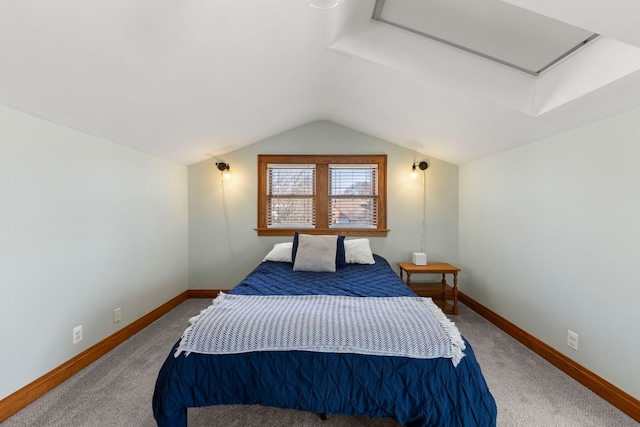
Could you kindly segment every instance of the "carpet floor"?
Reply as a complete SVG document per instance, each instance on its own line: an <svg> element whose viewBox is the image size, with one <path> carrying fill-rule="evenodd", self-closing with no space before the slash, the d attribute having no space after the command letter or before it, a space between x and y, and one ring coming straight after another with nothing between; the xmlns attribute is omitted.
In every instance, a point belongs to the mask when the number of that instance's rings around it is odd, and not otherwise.
<svg viewBox="0 0 640 427"><path fill-rule="evenodd" d="M2 423L0 427L31 427L36 426L93 427L100 426L152 427L156 425L151 410L151 402L156 376L171 348L188 324L188 320L210 304L209 299L189 299L82 371ZM636 427L640 424L636 422L500 330L464 305L460 305L460 315L451 317L472 346L498 407L498 427ZM234 405L188 409L188 426L263 427L299 426L304 427L398 427L397 423L390 419L379 419L334 415L323 422L316 414L258 406L238 406Z"/></svg>

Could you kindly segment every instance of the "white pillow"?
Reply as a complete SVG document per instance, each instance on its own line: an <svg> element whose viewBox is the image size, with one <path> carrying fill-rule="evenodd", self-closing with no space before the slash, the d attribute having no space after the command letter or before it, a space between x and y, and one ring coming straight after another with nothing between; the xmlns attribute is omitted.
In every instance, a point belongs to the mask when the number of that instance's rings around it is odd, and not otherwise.
<svg viewBox="0 0 640 427"><path fill-rule="evenodd" d="M267 254L263 260L263 261L287 262L292 263L292 252L293 242L276 243L272 250Z"/></svg>
<svg viewBox="0 0 640 427"><path fill-rule="evenodd" d="M347 264L375 264L375 263L368 239L345 239L344 243L345 245L345 258Z"/></svg>

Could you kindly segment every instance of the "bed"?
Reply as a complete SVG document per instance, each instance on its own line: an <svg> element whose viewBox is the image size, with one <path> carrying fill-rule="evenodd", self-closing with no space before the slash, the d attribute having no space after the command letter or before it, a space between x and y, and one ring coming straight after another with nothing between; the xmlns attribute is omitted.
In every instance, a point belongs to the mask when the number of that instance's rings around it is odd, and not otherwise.
<svg viewBox="0 0 640 427"><path fill-rule="evenodd" d="M495 426L497 410L470 344L461 336L464 356L455 364L447 357L423 358L345 351L333 347L310 351L296 347L289 350L265 350L210 354L186 351L183 347L190 328L218 303L216 298L211 307L192 319L192 325L172 348L158 375L153 398L153 413L159 427L185 427L187 423L187 408L216 405L249 404L295 409L325 414L363 415L367 417L390 417L409 427L440 426ZM394 300L421 300L398 277L384 258L370 253L363 263L338 261L341 249L337 250L335 271L295 271L295 249L291 260L287 258L287 249L291 254L291 246L285 246L280 251L283 256L268 257L228 293L226 299L260 301L292 298L349 301L361 303ZM215 330L229 330L228 326L211 328Z"/></svg>

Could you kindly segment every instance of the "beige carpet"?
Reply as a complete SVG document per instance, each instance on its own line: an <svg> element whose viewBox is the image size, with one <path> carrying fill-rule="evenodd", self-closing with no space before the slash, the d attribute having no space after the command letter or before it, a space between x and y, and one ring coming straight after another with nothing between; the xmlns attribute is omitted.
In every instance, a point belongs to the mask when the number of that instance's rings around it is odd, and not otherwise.
<svg viewBox="0 0 640 427"><path fill-rule="evenodd" d="M87 368L0 425L1 427L34 426L87 427L105 426L150 427L155 426L151 408L151 400L156 376L164 360L188 323L188 319L208 305L210 300L190 299ZM473 347L498 408L498 427L631 427L639 424L521 345L462 304L459 316L450 316ZM376 427L399 426L393 420L333 415L324 422L315 414L298 411L252 406L225 406L189 409L189 426L262 427L300 426L337 427L357 426Z"/></svg>

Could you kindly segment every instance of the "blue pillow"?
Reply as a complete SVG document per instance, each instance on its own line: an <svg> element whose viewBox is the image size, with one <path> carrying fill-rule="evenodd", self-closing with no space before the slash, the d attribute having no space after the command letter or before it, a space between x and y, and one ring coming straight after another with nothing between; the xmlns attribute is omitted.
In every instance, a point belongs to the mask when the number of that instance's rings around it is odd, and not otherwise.
<svg viewBox="0 0 640 427"><path fill-rule="evenodd" d="M341 268L347 266L346 259L346 252L344 242L346 236L338 235L337 241L336 256L336 268ZM298 238L299 232L295 232L293 240L292 255L292 263L295 263L295 260L298 247Z"/></svg>
<svg viewBox="0 0 640 427"><path fill-rule="evenodd" d="M339 268L345 267L347 265L346 260L346 251L344 242L346 237L342 235L338 235L337 243L336 260L336 267Z"/></svg>

